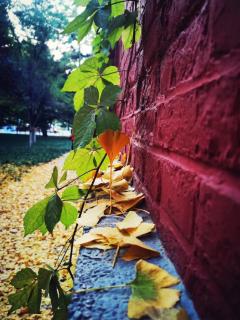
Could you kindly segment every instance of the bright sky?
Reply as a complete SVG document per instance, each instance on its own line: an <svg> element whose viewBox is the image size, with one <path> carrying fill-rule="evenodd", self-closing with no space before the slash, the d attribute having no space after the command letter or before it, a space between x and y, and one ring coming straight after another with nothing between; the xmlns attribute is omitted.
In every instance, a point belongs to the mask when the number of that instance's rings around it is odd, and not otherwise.
<svg viewBox="0 0 240 320"><path fill-rule="evenodd" d="M70 44L66 42L67 38L63 36L61 41L56 41L50 40L48 43L49 48L56 61L62 58L64 52L77 51L79 50L79 43L76 41L72 41ZM21 26L18 19L14 14L13 11L9 11L9 16L11 20L15 27L15 31L18 36L20 41L26 37L26 31L22 30ZM55 6L57 6L57 10L65 13L65 6L61 4L64 4L70 7L74 6L73 1L69 0L45 0L51 2ZM80 44L80 50L84 55L91 54L91 39L86 37L84 41ZM20 4L27 5L31 5L33 0L13 0L14 7ZM83 9L78 7L76 11L80 13Z"/></svg>

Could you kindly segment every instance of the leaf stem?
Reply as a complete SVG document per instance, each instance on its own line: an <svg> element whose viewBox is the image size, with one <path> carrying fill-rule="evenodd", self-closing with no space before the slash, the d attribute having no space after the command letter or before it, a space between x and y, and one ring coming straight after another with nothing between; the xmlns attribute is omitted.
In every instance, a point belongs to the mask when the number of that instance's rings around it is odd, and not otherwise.
<svg viewBox="0 0 240 320"><path fill-rule="evenodd" d="M108 290L118 288L130 287L130 284L122 284L118 285L114 285L103 287L99 287L83 289L71 292L71 294L78 294L90 292L99 291Z"/></svg>
<svg viewBox="0 0 240 320"><path fill-rule="evenodd" d="M107 155L108 154L105 154L98 166L95 173L94 177L88 190L85 196L84 197L79 213L78 218L80 218L82 214L86 201L89 195L92 190L94 183L97 177L99 171ZM73 233L69 241L70 243L70 254L68 264L68 270L73 280L73 276L72 273L70 269L72 265L73 248L74 244L75 236L78 229L78 223L76 223Z"/></svg>

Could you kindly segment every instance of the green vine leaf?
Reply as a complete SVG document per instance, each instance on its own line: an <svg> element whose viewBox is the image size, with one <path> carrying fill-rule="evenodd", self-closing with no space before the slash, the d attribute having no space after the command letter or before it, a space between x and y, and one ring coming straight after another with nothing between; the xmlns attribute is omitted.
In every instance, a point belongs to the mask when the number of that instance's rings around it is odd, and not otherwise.
<svg viewBox="0 0 240 320"><path fill-rule="evenodd" d="M96 125L95 120L95 109L92 108L87 106L83 106L75 115L73 125L73 130L75 138L74 141L74 148L76 148L80 147L80 148L84 147L88 144L89 144L93 137Z"/></svg>
<svg viewBox="0 0 240 320"><path fill-rule="evenodd" d="M89 145L84 148L80 149L78 149L75 151L71 151L67 157L64 163L64 169L67 170L71 170L76 171L78 176L83 175L84 173L97 167L105 154L105 152L94 139ZM104 170L108 167L109 161L107 157L102 165L101 169ZM80 178L84 181L84 177Z"/></svg>
<svg viewBox="0 0 240 320"><path fill-rule="evenodd" d="M93 86L91 86L87 88L84 91L84 102L88 105L97 105L98 103L99 96L99 92L97 88Z"/></svg>
<svg viewBox="0 0 240 320"><path fill-rule="evenodd" d="M84 38L89 32L91 29L93 22L93 17L89 19L84 22L79 26L77 34L79 36L77 37L79 42L81 42Z"/></svg>
<svg viewBox="0 0 240 320"><path fill-rule="evenodd" d="M62 206L63 204L61 200L57 194L55 194L49 201L46 208L45 219L45 223L47 230L51 233L52 233L55 226L59 221L61 216Z"/></svg>
<svg viewBox="0 0 240 320"><path fill-rule="evenodd" d="M45 187L46 189L53 188L57 188L58 178L58 169L55 165L52 173L52 175L49 182L47 183Z"/></svg>
<svg viewBox="0 0 240 320"><path fill-rule="evenodd" d="M76 201L80 199L84 194L84 192L77 187L79 186L68 186L63 192L61 198L64 201Z"/></svg>
<svg viewBox="0 0 240 320"><path fill-rule="evenodd" d="M28 301L32 290L32 287L27 286L13 294L10 294L8 297L9 304L12 306L10 310L8 311L8 315L20 308L23 307L27 306Z"/></svg>
<svg viewBox="0 0 240 320"><path fill-rule="evenodd" d="M105 80L115 85L120 85L120 77L119 72L117 67L113 66L109 66L102 70L101 69L101 64L98 58L93 57L86 60L79 68L74 70L68 77L63 87L62 91L71 92L77 92L82 90L85 88L92 86L96 87L100 94L105 86Z"/></svg>
<svg viewBox="0 0 240 320"><path fill-rule="evenodd" d="M37 283L36 283L33 288L30 295L28 303L28 309L30 314L38 314L40 313L40 309L42 297L41 289L39 287Z"/></svg>
<svg viewBox="0 0 240 320"><path fill-rule="evenodd" d="M29 268L25 268L18 272L17 273L13 278L11 281L11 283L16 289L20 289L31 284L37 277L36 273L31 269Z"/></svg>
<svg viewBox="0 0 240 320"><path fill-rule="evenodd" d="M132 42L134 39L133 40L134 30L134 25L130 25L129 27L123 30L122 35L122 41L125 49L127 49L131 48L133 44ZM135 42L138 42L140 40L141 36L141 27L139 23L136 24L135 33Z"/></svg>
<svg viewBox="0 0 240 320"><path fill-rule="evenodd" d="M96 123L96 134L99 135L109 129L111 129L115 131L121 129L121 125L120 120L115 113L111 112L107 110L101 109L98 114L97 116Z"/></svg>
<svg viewBox="0 0 240 320"><path fill-rule="evenodd" d="M109 18L111 15L111 7L109 6L103 6L98 10L94 16L94 21L96 25L97 26L104 29L105 28L107 27Z"/></svg>
<svg viewBox="0 0 240 320"><path fill-rule="evenodd" d="M78 111L84 104L84 89L80 89L82 90L77 91L74 96L74 107L75 111Z"/></svg>
<svg viewBox="0 0 240 320"><path fill-rule="evenodd" d="M121 89L119 86L113 85L109 85L105 87L101 95L100 101L100 105L103 106L112 106L116 103L118 95L121 93Z"/></svg>
<svg viewBox="0 0 240 320"><path fill-rule="evenodd" d="M65 181L66 181L67 177L67 171L65 171L59 181L59 183L61 183Z"/></svg>
<svg viewBox="0 0 240 320"><path fill-rule="evenodd" d="M119 0L111 0L111 8L112 16L115 17L123 14L125 9L125 5L124 2L120 2Z"/></svg>
<svg viewBox="0 0 240 320"><path fill-rule="evenodd" d="M89 0L74 0L74 2L76 5L85 6L89 3Z"/></svg>
<svg viewBox="0 0 240 320"><path fill-rule="evenodd" d="M64 225L66 228L66 229L75 222L78 216L78 212L76 208L72 205L69 203L63 203L62 211L61 216L61 221Z"/></svg>
<svg viewBox="0 0 240 320"><path fill-rule="evenodd" d="M11 284L18 290L14 293L8 296L9 302L12 306L8 313L9 314L18 309L27 306L29 310L29 313L40 313L41 297L41 290L38 286L37 279L37 274L33 270L29 268L25 268L17 273L12 279Z"/></svg>
<svg viewBox="0 0 240 320"><path fill-rule="evenodd" d="M48 197L42 200L37 203L27 211L24 217L24 234L25 236L32 233L43 225L44 225L44 218L46 211L46 210L50 197Z"/></svg>
<svg viewBox="0 0 240 320"><path fill-rule="evenodd" d="M52 270L44 269L45 268L40 268L38 272L38 284L39 288L45 291L45 296L47 297L49 293L49 289L51 278L53 277L54 273Z"/></svg>

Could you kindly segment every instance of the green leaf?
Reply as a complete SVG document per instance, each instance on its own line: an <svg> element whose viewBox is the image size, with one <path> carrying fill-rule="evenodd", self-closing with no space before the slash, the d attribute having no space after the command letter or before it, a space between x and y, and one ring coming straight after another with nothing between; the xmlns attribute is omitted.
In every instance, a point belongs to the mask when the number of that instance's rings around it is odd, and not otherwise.
<svg viewBox="0 0 240 320"><path fill-rule="evenodd" d="M45 219L45 223L48 230L51 234L56 224L59 222L61 214L62 208L62 202L58 195L56 193L49 201L46 210Z"/></svg>
<svg viewBox="0 0 240 320"><path fill-rule="evenodd" d="M125 28L121 27L116 29L108 36L108 41L110 42L111 46L112 50L113 49L115 45L119 40L121 36L124 29Z"/></svg>
<svg viewBox="0 0 240 320"><path fill-rule="evenodd" d="M41 268L40 267L38 274L38 285L40 289L45 290L45 296L47 297L49 293L49 287L51 279L52 278L54 274L53 271L47 269Z"/></svg>
<svg viewBox="0 0 240 320"><path fill-rule="evenodd" d="M87 88L84 91L84 102L89 105L96 105L98 104L99 94L97 87L91 86Z"/></svg>
<svg viewBox="0 0 240 320"><path fill-rule="evenodd" d="M76 5L85 6L88 4L90 0L74 0L74 2Z"/></svg>
<svg viewBox="0 0 240 320"><path fill-rule="evenodd" d="M45 185L45 187L46 189L51 188L57 188L58 176L58 169L55 165L54 167L50 181Z"/></svg>
<svg viewBox="0 0 240 320"><path fill-rule="evenodd" d="M59 183L61 183L65 181L66 181L67 177L67 171L65 171L59 181Z"/></svg>
<svg viewBox="0 0 240 320"><path fill-rule="evenodd" d="M91 29L93 22L93 18L90 18L84 22L79 26L78 33L77 32L78 36L78 40L79 42L83 40L84 37L88 34Z"/></svg>
<svg viewBox="0 0 240 320"><path fill-rule="evenodd" d="M8 297L9 304L12 306L8 313L9 314L18 309L22 307L28 306L27 305L27 303L29 299L30 293L31 295L32 288L31 286L27 286L13 294L10 294Z"/></svg>
<svg viewBox="0 0 240 320"><path fill-rule="evenodd" d="M115 85L120 85L120 75L117 67L113 66L108 66L110 67L107 67L104 71L102 75L102 78Z"/></svg>
<svg viewBox="0 0 240 320"><path fill-rule="evenodd" d="M131 25L123 31L122 36L122 41L125 49L127 49L131 48L133 44L134 26L135 25ZM139 23L136 24L135 35L135 42L138 42L140 40L141 36L141 27Z"/></svg>
<svg viewBox="0 0 240 320"><path fill-rule="evenodd" d="M18 272L17 273L13 278L11 281L11 283L16 289L20 289L31 284L33 280L35 280L37 277L36 273L31 269L30 268L26 268Z"/></svg>
<svg viewBox="0 0 240 320"><path fill-rule="evenodd" d="M105 152L94 139L93 142L87 146L85 147L87 148L78 149L74 152L75 151L71 151L67 157L64 163L64 169L67 170L71 170L76 171L79 176L90 170L96 168L96 164L93 163L93 158L95 158L98 166L105 154ZM107 156L101 168L103 170L104 170L108 167L109 161ZM81 179L84 180L84 178Z"/></svg>
<svg viewBox="0 0 240 320"><path fill-rule="evenodd" d="M64 225L67 228L75 222L78 216L78 212L76 208L72 205L69 203L64 203L63 206L61 216L61 221Z"/></svg>
<svg viewBox="0 0 240 320"><path fill-rule="evenodd" d="M146 274L142 273L138 271L136 277L136 279L131 283L132 293L132 297L135 298L139 298L145 300L152 300L156 298L157 294L157 292L155 284L153 280Z"/></svg>
<svg viewBox="0 0 240 320"><path fill-rule="evenodd" d="M47 232L48 231L44 222L38 229L42 234L43 235L45 235Z"/></svg>
<svg viewBox="0 0 240 320"><path fill-rule="evenodd" d="M52 320L68 320L68 314L67 310L63 309L60 309L56 310L54 314L53 313L53 317Z"/></svg>
<svg viewBox="0 0 240 320"><path fill-rule="evenodd" d="M51 197L48 197L42 200L37 203L26 212L24 219L24 229L25 233L24 234L25 236L32 233L39 228L44 224L44 218L49 199Z"/></svg>
<svg viewBox="0 0 240 320"><path fill-rule="evenodd" d="M55 312L58 308L59 303L58 300L58 289L57 291L58 280L57 276L53 276L51 279L49 287L49 293L51 301L53 311L55 314Z"/></svg>
<svg viewBox="0 0 240 320"><path fill-rule="evenodd" d="M32 290L30 296L28 303L28 307L30 315L31 314L38 314L40 313L40 309L42 296L41 290L38 285L39 284L35 284L35 285Z"/></svg>
<svg viewBox="0 0 240 320"><path fill-rule="evenodd" d="M121 89L119 86L111 85L107 85L104 89L101 96L100 101L100 105L103 106L111 106L115 104L117 100L118 95L121 93Z"/></svg>
<svg viewBox="0 0 240 320"><path fill-rule="evenodd" d="M101 28L106 28L108 23L109 18L111 14L111 10L110 6L103 6L98 10L94 16L94 21L96 25L97 26Z"/></svg>
<svg viewBox="0 0 240 320"><path fill-rule="evenodd" d="M61 198L64 201L74 201L78 200L82 197L84 193L77 187L79 186L68 186L63 192Z"/></svg>
<svg viewBox="0 0 240 320"><path fill-rule="evenodd" d="M123 14L125 9L125 5L124 2L120 2L119 0L111 0L111 6L112 16L115 17Z"/></svg>
<svg viewBox="0 0 240 320"><path fill-rule="evenodd" d="M89 16L89 13L86 9L84 12L77 16L74 20L70 22L64 30L65 35L66 34L69 34L78 30L80 27L86 20Z"/></svg>
<svg viewBox="0 0 240 320"><path fill-rule="evenodd" d="M85 106L79 110L75 115L73 125L73 130L75 138L74 143L74 148L80 147L85 147L92 140L94 133L96 124L95 123L95 111L94 109L90 107Z"/></svg>
<svg viewBox="0 0 240 320"><path fill-rule="evenodd" d="M74 107L75 111L78 111L84 104L84 91L83 89L78 91L77 91L75 95L74 96Z"/></svg>
<svg viewBox="0 0 240 320"><path fill-rule="evenodd" d="M121 126L120 121L116 114L107 110L102 109L97 116L96 125L96 134L99 135L105 131L109 129L111 129L115 131L121 129Z"/></svg>

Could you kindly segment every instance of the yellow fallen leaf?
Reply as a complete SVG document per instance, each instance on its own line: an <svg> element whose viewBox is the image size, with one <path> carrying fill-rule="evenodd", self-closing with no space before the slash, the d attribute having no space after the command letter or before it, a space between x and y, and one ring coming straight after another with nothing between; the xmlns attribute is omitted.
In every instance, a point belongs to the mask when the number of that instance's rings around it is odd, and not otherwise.
<svg viewBox="0 0 240 320"><path fill-rule="evenodd" d="M121 170L115 171L113 171L112 176L112 181L119 181L123 179L127 180L128 181L132 178L133 172L133 168L129 165L125 167L124 166ZM110 180L110 169L108 170L106 170L102 177L102 178L106 180Z"/></svg>
<svg viewBox="0 0 240 320"><path fill-rule="evenodd" d="M83 212L81 217L78 220L78 224L81 226L86 226L91 227L95 226L99 222L100 218L104 216L104 212L107 206L107 204L105 203L103 204L99 204Z"/></svg>
<svg viewBox="0 0 240 320"><path fill-rule="evenodd" d="M140 258L147 258L159 256L159 252L143 243L143 242L136 238L131 236L127 236L121 233L117 228L107 227L98 227L92 229L87 233L82 236L81 238L76 241L76 244L79 244L84 247L89 248L99 248L99 244L105 248L103 249L109 249L115 247L119 247L123 248L125 247L129 247L124 254L122 258L127 261L129 261Z"/></svg>
<svg viewBox="0 0 240 320"><path fill-rule="evenodd" d="M122 192L127 190L129 186L128 182L124 179L123 179L119 181L117 181L112 183L112 190L119 192Z"/></svg>
<svg viewBox="0 0 240 320"><path fill-rule="evenodd" d="M143 220L140 216L135 213L137 212L131 211L127 214L127 215L124 220L116 224L117 228L120 230L125 230L137 228L141 223Z"/></svg>
<svg viewBox="0 0 240 320"><path fill-rule="evenodd" d="M138 237L145 235L153 231L154 231L155 227L156 226L152 223L150 223L142 222L138 227L134 229L128 230L128 232L131 236Z"/></svg>
<svg viewBox="0 0 240 320"><path fill-rule="evenodd" d="M179 279L171 275L166 271L155 265L147 262L143 260L139 260L136 265L136 277L134 281L130 284L132 289L132 294L129 300L128 307L128 318L134 318L139 319L144 316L148 315L149 309L154 308L158 309L171 308L174 306L179 299L180 293L177 289L170 289L166 287L175 285L179 283Z"/></svg>
<svg viewBox="0 0 240 320"><path fill-rule="evenodd" d="M118 209L119 210L123 213L134 207L144 199L144 195L142 194L140 194L135 197L136 198L131 198L126 200L116 201L113 203L113 207Z"/></svg>
<svg viewBox="0 0 240 320"><path fill-rule="evenodd" d="M162 309L158 309L154 307L151 307L147 309L147 315L153 320L188 320L189 318L185 310L181 308L177 309L178 308Z"/></svg>

